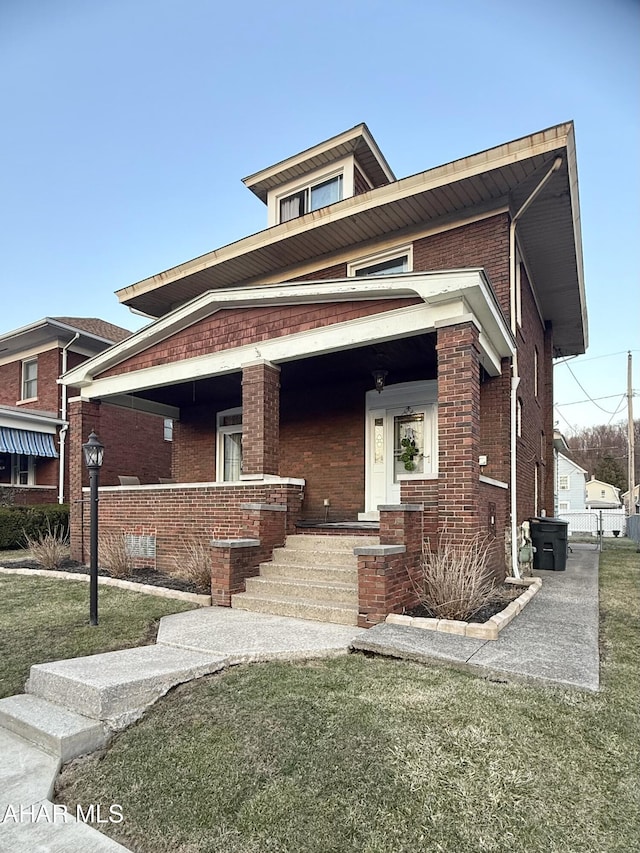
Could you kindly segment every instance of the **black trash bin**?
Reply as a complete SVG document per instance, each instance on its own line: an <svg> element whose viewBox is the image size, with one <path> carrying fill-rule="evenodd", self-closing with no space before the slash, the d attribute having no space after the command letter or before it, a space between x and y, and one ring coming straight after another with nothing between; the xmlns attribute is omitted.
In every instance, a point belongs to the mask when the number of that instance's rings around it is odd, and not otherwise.
<svg viewBox="0 0 640 853"><path fill-rule="evenodd" d="M533 557L533 568L542 570L565 571L568 549L568 522L562 519L547 517L534 517L529 519L532 543L535 549Z"/></svg>

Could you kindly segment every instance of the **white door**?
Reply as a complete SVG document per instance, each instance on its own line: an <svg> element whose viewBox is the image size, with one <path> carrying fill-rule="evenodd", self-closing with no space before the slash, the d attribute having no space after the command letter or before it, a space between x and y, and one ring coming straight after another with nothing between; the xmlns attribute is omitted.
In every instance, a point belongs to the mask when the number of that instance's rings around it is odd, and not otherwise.
<svg viewBox="0 0 640 853"><path fill-rule="evenodd" d="M366 492L365 517L376 518L378 505L398 504L400 500L400 487L402 479L420 478L434 473L436 469L437 440L436 435L436 403L437 390L435 382L408 383L383 389L383 393L371 392L367 395L366 476ZM383 407L379 404L384 402L391 404Z"/></svg>

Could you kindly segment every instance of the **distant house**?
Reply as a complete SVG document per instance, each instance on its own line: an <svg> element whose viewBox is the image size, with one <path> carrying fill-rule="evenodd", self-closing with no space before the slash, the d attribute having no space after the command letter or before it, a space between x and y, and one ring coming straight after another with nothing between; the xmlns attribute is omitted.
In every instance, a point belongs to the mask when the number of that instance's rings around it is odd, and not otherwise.
<svg viewBox="0 0 640 853"><path fill-rule="evenodd" d="M623 493L621 497L623 504L626 509L628 514L637 514L640 510L640 484L634 487L633 492L633 500L630 508L629 505L629 490Z"/></svg>
<svg viewBox="0 0 640 853"><path fill-rule="evenodd" d="M567 456L562 453L557 453L557 503L556 514L560 515L567 512L584 511L586 507L585 499L586 493L587 471L581 467Z"/></svg>
<svg viewBox="0 0 640 853"><path fill-rule="evenodd" d="M596 479L593 475L591 479L586 484L586 498L585 503L587 509L618 509L621 505L620 489L608 483Z"/></svg>
<svg viewBox="0 0 640 853"><path fill-rule="evenodd" d="M60 375L130 337L131 331L97 318L71 317L46 317L31 324L0 335L0 503L33 504L64 502L69 501L68 426L68 402L77 390L57 383ZM142 422L134 423L132 414L120 408L112 422L121 435L128 434L127 443L132 445L131 427L139 431ZM162 473L168 473L170 453L168 449ZM161 444L163 424L161 419L158 428Z"/></svg>

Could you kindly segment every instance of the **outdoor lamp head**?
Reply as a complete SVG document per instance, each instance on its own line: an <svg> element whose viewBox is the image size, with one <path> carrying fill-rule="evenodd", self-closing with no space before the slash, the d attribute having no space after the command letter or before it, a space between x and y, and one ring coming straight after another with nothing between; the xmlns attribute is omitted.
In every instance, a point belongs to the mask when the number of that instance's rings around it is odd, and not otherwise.
<svg viewBox="0 0 640 853"><path fill-rule="evenodd" d="M372 372L375 382L375 388L380 394L384 387L385 379L388 374L388 370L377 369Z"/></svg>
<svg viewBox="0 0 640 853"><path fill-rule="evenodd" d="M87 443L82 445L85 458L85 463L88 469L100 468L102 466L104 451L104 447L99 440L96 434L92 431L88 439Z"/></svg>

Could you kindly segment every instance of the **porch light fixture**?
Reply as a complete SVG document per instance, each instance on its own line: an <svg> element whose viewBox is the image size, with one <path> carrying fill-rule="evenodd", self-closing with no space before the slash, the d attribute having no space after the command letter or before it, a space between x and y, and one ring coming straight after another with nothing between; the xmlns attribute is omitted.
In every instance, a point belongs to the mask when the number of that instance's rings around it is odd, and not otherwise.
<svg viewBox="0 0 640 853"><path fill-rule="evenodd" d="M372 371L375 383L375 388L379 394L384 388L385 381L388 371L383 369L377 369Z"/></svg>
<svg viewBox="0 0 640 853"><path fill-rule="evenodd" d="M103 462L104 452L104 447L99 440L96 434L92 431L86 444L82 445L86 466L89 472L90 482L90 623L93 627L98 625L98 495L99 472Z"/></svg>

